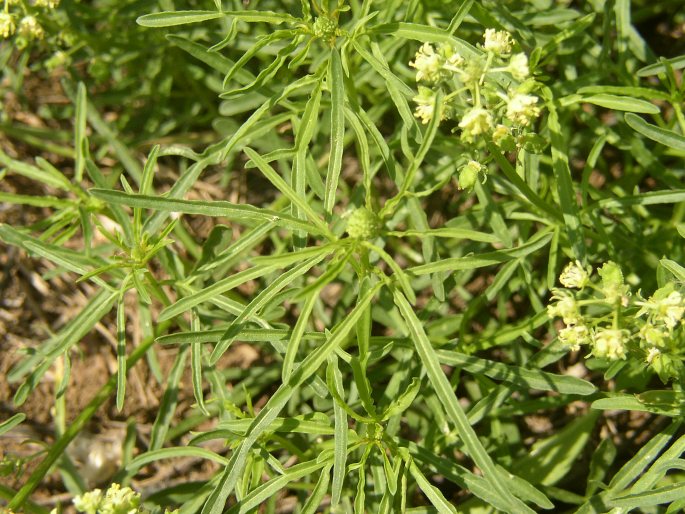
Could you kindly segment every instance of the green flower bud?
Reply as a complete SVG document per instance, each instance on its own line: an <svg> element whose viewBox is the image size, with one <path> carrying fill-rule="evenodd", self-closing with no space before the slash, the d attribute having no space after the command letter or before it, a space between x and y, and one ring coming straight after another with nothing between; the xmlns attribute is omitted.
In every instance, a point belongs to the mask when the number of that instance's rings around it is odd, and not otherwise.
<svg viewBox="0 0 685 514"><path fill-rule="evenodd" d="M382 228L382 223L378 216L373 212L363 207L354 211L349 217L346 230L350 238L368 240L378 237Z"/></svg>
<svg viewBox="0 0 685 514"><path fill-rule="evenodd" d="M479 162L472 160L460 169L458 180L458 185L459 189L470 191L472 190L479 178L483 167Z"/></svg>
<svg viewBox="0 0 685 514"><path fill-rule="evenodd" d="M330 39L335 37L337 32L338 27L336 21L326 16L318 16L314 22L312 29L316 37L324 39Z"/></svg>
<svg viewBox="0 0 685 514"><path fill-rule="evenodd" d="M602 291L607 301L612 303L623 296L627 290L627 286L624 285L624 278L620 266L613 262L609 261L603 265L601 269L597 270L602 280Z"/></svg>

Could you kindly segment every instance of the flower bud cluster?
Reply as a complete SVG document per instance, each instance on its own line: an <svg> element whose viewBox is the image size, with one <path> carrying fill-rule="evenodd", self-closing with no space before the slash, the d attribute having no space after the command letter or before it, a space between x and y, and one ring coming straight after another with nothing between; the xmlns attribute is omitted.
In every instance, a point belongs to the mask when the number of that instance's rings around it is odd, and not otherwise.
<svg viewBox="0 0 685 514"><path fill-rule="evenodd" d="M373 212L365 207L361 207L352 212L348 219L346 230L350 238L364 240L370 240L378 237L382 228L382 223L379 217Z"/></svg>
<svg viewBox="0 0 685 514"><path fill-rule="evenodd" d="M486 135L490 137L496 128L502 133L503 127L514 130L529 126L539 116L538 97L530 94L531 83L517 84L529 78L530 74L527 55L523 53L511 53L514 43L509 33L488 28L484 34L483 53L465 58L448 43L443 43L436 47L427 42L422 45L409 65L416 69L416 81L425 87L429 86L434 89L443 88L447 94L448 112L453 111L453 115L458 121L462 139L470 141L476 136ZM420 89L416 101L420 106L425 105L428 94ZM418 108L416 115L426 124L432 118Z"/></svg>
<svg viewBox="0 0 685 514"><path fill-rule="evenodd" d="M43 17L50 15L50 11L54 10L59 4L59 0L35 0L30 3L26 0L12 0L4 2L5 7L4 11L0 12L0 40L5 39L14 38L14 44L18 49L22 49L29 45L32 41L39 41L45 39L45 31L41 22Z"/></svg>
<svg viewBox="0 0 685 514"><path fill-rule="evenodd" d="M487 142L494 142L502 151L512 151L526 142L525 136L532 130L534 122L541 114L538 97L531 94L537 85L531 76L527 54L514 51L514 41L508 32L488 28L483 35L482 51L476 55L462 55L447 42L436 46L424 42L409 65L415 69L419 92L413 99L416 105L415 115L425 125L433 119L437 92L444 92L441 120L452 120L456 122L454 131L459 133L461 141L475 153L485 148ZM459 188L469 190L473 188L474 168L471 162L479 162L477 158L461 167ZM486 167L481 166L476 176L485 181Z"/></svg>
<svg viewBox="0 0 685 514"><path fill-rule="evenodd" d="M104 492L98 488L78 496L73 499L74 508L79 512L86 514L150 514L149 510L141 506L141 495L128 487L121 487L118 483L114 483ZM178 511L167 511L166 514L172 514Z"/></svg>
<svg viewBox="0 0 685 514"><path fill-rule="evenodd" d="M114 483L104 493L98 488L75 497L73 503L76 510L85 514L135 514L139 513L140 499L140 494L127 487L122 488L119 484Z"/></svg>
<svg viewBox="0 0 685 514"><path fill-rule="evenodd" d="M682 346L685 341L685 298L674 282L667 283L647 299L642 298L640 291L632 294L619 265L613 262L606 262L593 277L592 268L586 268L578 261L567 264L558 279L564 287L552 289L552 300L546 309L550 318L561 318L565 326L559 331L558 338L570 349L576 351L584 345L588 346L592 356L611 361L633 359L639 360L659 375L663 381L685 377Z"/></svg>

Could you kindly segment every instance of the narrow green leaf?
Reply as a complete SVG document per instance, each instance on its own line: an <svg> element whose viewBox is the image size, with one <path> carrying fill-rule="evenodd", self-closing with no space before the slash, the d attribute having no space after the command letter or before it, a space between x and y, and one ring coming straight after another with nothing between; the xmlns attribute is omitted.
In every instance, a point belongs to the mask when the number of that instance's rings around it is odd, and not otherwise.
<svg viewBox="0 0 685 514"><path fill-rule="evenodd" d="M319 511L319 508L327 491L330 480L330 476L331 466L329 465L322 470L317 483L302 508L299 514L314 514Z"/></svg>
<svg viewBox="0 0 685 514"><path fill-rule="evenodd" d="M297 49L301 42L303 37L295 31L284 31L289 33L293 40L284 47L280 49L274 60L266 67L262 69L253 82L245 86L220 93L220 98L231 98L256 91L261 87L267 84L283 66L291 53ZM285 88L299 88L302 83L292 83ZM304 77L300 81L308 82L308 77Z"/></svg>
<svg viewBox="0 0 685 514"><path fill-rule="evenodd" d="M645 77L654 76L666 72L668 65L674 70L685 68L685 54L677 57L665 59L661 62L652 64L639 69L637 72L637 77Z"/></svg>
<svg viewBox="0 0 685 514"><path fill-rule="evenodd" d="M345 116L355 135L357 142L357 150L360 164L363 174L363 181L365 193L365 203L367 208L372 209L371 201L372 175L368 138L362 124L356 113L347 106L345 109Z"/></svg>
<svg viewBox="0 0 685 514"><path fill-rule="evenodd" d="M331 425L329 417L322 413L315 412L287 418L282 418L278 417L274 419L268 428L268 432L277 432L286 433L290 432L297 433L319 435L334 435L335 431ZM248 418L243 419L225 420L219 422L217 426L218 430L226 430L238 435L243 436L247 433L253 420ZM193 438L193 444L198 444L207 439L203 433ZM209 432L205 434L210 434L213 432ZM217 438L216 435L211 438Z"/></svg>
<svg viewBox="0 0 685 514"><path fill-rule="evenodd" d="M327 81L331 96L330 154L326 179L326 186L324 200L324 211L330 215L333 210L342 163L342 156L344 145L344 134L345 130L344 119L344 111L345 89L343 72L339 50L333 47L330 58Z"/></svg>
<svg viewBox="0 0 685 514"><path fill-rule="evenodd" d="M455 37L447 31L439 28L421 24L401 22L396 22L374 26L367 31L374 35L381 35L390 34L407 39L416 40L420 42L441 43L449 43L466 59L478 56L481 52L464 40Z"/></svg>
<svg viewBox="0 0 685 514"><path fill-rule="evenodd" d="M346 411L339 402L333 401L335 434L334 439L334 456L333 473L331 497L331 505L334 506L338 505L341 499L346 471L346 465L348 449L348 420ZM334 363L335 368L333 371L334 390L343 390L342 374Z"/></svg>
<svg viewBox="0 0 685 514"><path fill-rule="evenodd" d="M543 509L553 509L554 505L547 496L529 482L518 476L511 473L504 468L498 465L497 468L500 473L501 478L506 484L509 490L519 498L526 502L531 502Z"/></svg>
<svg viewBox="0 0 685 514"><path fill-rule="evenodd" d="M583 97L581 101L614 110L633 112L640 113L657 114L661 111L657 106L647 101L629 97L610 94L597 94Z"/></svg>
<svg viewBox="0 0 685 514"><path fill-rule="evenodd" d="M414 275L421 275L444 271L454 271L470 269L489 266L524 257L544 247L551 239L553 234L548 231L544 231L535 235L527 242L515 248L495 251L471 256L449 258L409 268L407 272Z"/></svg>
<svg viewBox="0 0 685 514"><path fill-rule="evenodd" d="M674 275L679 281L685 282L685 268L676 262L672 260L668 259L661 259L660 264Z"/></svg>
<svg viewBox="0 0 685 514"><path fill-rule="evenodd" d="M160 145L154 145L148 155L148 157L143 169L141 182L139 186L139 193L143 195L148 195L153 193L152 186L154 175L154 169L160 149Z"/></svg>
<svg viewBox="0 0 685 514"><path fill-rule="evenodd" d="M10 430L21 423L26 419L26 415L22 413L17 413L6 420L0 424L0 435L7 433Z"/></svg>
<svg viewBox="0 0 685 514"><path fill-rule="evenodd" d="M608 504L613 507L622 508L635 509L641 507L650 507L683 499L685 492L685 483L680 482L649 491L636 494L632 494L608 500Z"/></svg>
<svg viewBox="0 0 685 514"><path fill-rule="evenodd" d="M406 98L414 97L414 91L408 86L390 70L382 55L382 52L376 43L372 43L373 54L366 50L367 43L362 43L352 39L352 43L355 49L385 81L388 92L392 101L395 105L404 123L409 127L414 127L418 134L418 127L417 122Z"/></svg>
<svg viewBox="0 0 685 514"><path fill-rule="evenodd" d="M191 457L204 459L212 461L222 465L226 465L228 460L224 457L204 448L192 446L186 446L182 447L164 448L146 452L136 457L128 464L127 469L134 470L138 469L143 466L152 462L165 459Z"/></svg>
<svg viewBox="0 0 685 514"><path fill-rule="evenodd" d="M140 16L136 21L140 25L146 27L165 27L196 23L207 21L224 17L233 17L241 21L248 22L264 22L273 24L288 23L299 21L289 14L266 11L245 10L243 11L217 11L189 10L187 11L168 11Z"/></svg>
<svg viewBox="0 0 685 514"><path fill-rule="evenodd" d="M209 417L209 412L205 404L203 390L203 349L202 344L191 344L191 370L193 390L194 396L199 407L203 414ZM200 332L200 321L196 311L191 311L191 330L195 333Z"/></svg>
<svg viewBox="0 0 685 514"><path fill-rule="evenodd" d="M542 48L540 60L549 55L555 54L558 47L565 41L585 32L592 24L597 14L593 12L575 21L571 24L561 30L548 41L545 44Z"/></svg>
<svg viewBox="0 0 685 514"><path fill-rule="evenodd" d="M440 90L435 95L433 111L433 117L429 122L425 132L420 146L416 154L411 159L406 173L399 187L398 193L387 201L379 214L380 218L383 219L390 217L395 211L400 202L413 187L415 177L427 153L430 148L437 133L443 110L445 108L444 101L444 96Z"/></svg>
<svg viewBox="0 0 685 514"><path fill-rule="evenodd" d="M85 166L85 161L87 150L86 127L86 116L87 112L86 97L86 86L81 82L79 82L77 90L75 119L74 124L75 165L74 174L74 179L76 183L81 183Z"/></svg>
<svg viewBox="0 0 685 514"><path fill-rule="evenodd" d="M616 447L610 438L600 440L600 442L592 456L586 487L585 496L589 498L598 490L610 469L616 457L617 451Z"/></svg>
<svg viewBox="0 0 685 514"><path fill-rule="evenodd" d="M128 146L121 142L116 133L102 117L93 104L88 104L86 110L87 121L90 125L98 134L104 138L111 147L115 154L130 176L134 179L136 183L140 182L142 170L138 158L133 155ZM68 85L62 84L68 96L73 99L75 95Z"/></svg>
<svg viewBox="0 0 685 514"><path fill-rule="evenodd" d="M420 489L426 496L433 506L435 506L438 512L442 514L457 514L456 508L447 500L439 489L432 485L418 467L412 460L409 464L409 471L416 481Z"/></svg>
<svg viewBox="0 0 685 514"><path fill-rule="evenodd" d="M288 343L287 348L282 367L282 381L286 382L290 375L293 369L300 343L304 334L310 315L318 298L318 291L311 294L307 298L301 309L291 337Z"/></svg>
<svg viewBox="0 0 685 514"><path fill-rule="evenodd" d="M595 85L591 86L588 86L578 89L577 94L582 95L601 95L605 94L612 95L617 95L642 98L650 100L670 100L670 95L666 92L644 87L620 86Z"/></svg>
<svg viewBox="0 0 685 514"><path fill-rule="evenodd" d="M520 388L553 391L564 394L590 395L596 392L597 388L591 383L576 377L568 375L558 375L538 370L533 370L467 355L452 351L442 350L437 350L436 354L441 362L448 365L455 366L475 374L482 374L496 380L502 380Z"/></svg>
<svg viewBox="0 0 685 514"><path fill-rule="evenodd" d="M20 386L15 395L14 400L15 405L20 405L25 401L29 394L38 384L56 358L82 339L111 309L112 304L118 295L117 291L100 290L91 300L78 315L74 318L54 337L35 355L27 357L26 362L30 364L29 368L20 365L10 371L8 379L12 381L20 378L31 368L42 360L43 362L40 366L36 367L24 383Z"/></svg>
<svg viewBox="0 0 685 514"><path fill-rule="evenodd" d="M642 401L634 395L626 394L625 395L618 394L596 400L591 405L593 409L604 410L625 410L645 412L666 416L675 417L682 417L685 411L685 407L678 405L663 405L646 403Z"/></svg>
<svg viewBox="0 0 685 514"><path fill-rule="evenodd" d="M97 189L89 190L94 196L115 204L152 209L160 211L203 215L216 217L221 216L235 221L254 222L272 221L278 225L315 233L322 233L322 229L286 214L259 208L249 205L235 204L225 201L197 201L132 194L128 194L120 191ZM153 228L148 226L147 231Z"/></svg>
<svg viewBox="0 0 685 514"><path fill-rule="evenodd" d="M51 196L36 196L24 195L0 192L0 202L6 203L35 206L38 207L49 207L59 209L64 209L77 206L76 202L71 200L61 199Z"/></svg>
<svg viewBox="0 0 685 514"><path fill-rule="evenodd" d="M225 75L236 63L216 52L212 52L204 46L199 44L184 37L172 34L169 34L165 37L171 42L191 55L201 61ZM235 78L243 84L251 83L255 77L251 74L245 72L240 76Z"/></svg>
<svg viewBox="0 0 685 514"><path fill-rule="evenodd" d="M275 42L285 38L290 39L293 37L293 32L289 30L278 30L259 37L257 40L234 64L226 73L223 83L224 88L227 88L230 82L239 72L243 72L245 64L267 46ZM245 84L247 86L255 83L258 78L253 76L252 79Z"/></svg>
<svg viewBox="0 0 685 514"><path fill-rule="evenodd" d="M0 149L0 165L8 168L9 170L33 180L59 189L69 191L73 187L62 173L49 171L31 165L23 162L14 160Z"/></svg>
<svg viewBox="0 0 685 514"><path fill-rule="evenodd" d="M465 18L468 14L475 0L462 0L461 4L452 18L448 27L447 32L451 34L455 33Z"/></svg>
<svg viewBox="0 0 685 514"><path fill-rule="evenodd" d="M344 397L344 389L338 385L342 383L342 375L338 369L337 364L333 364L336 360L330 357L326 372L326 383L328 387L328 390L337 405L344 410L344 412L355 420L362 423L373 423L376 421L374 417L361 415L354 410L347 402Z"/></svg>
<svg viewBox="0 0 685 514"><path fill-rule="evenodd" d="M291 182L295 191L302 199L306 199L306 189L307 157L310 143L317 125L319 114L323 81L319 79L313 92L305 107L296 135L295 142L296 153L293 165L293 178ZM305 218L305 214L295 205L295 215L299 218ZM299 234L299 238L303 238L304 234Z"/></svg>
<svg viewBox="0 0 685 514"><path fill-rule="evenodd" d="M190 11L169 11L144 15L137 18L136 23L145 27L166 27L197 23L224 17L223 12L211 11L192 10Z"/></svg>
<svg viewBox="0 0 685 514"><path fill-rule="evenodd" d="M390 236L401 237L416 237L420 238L431 237L449 238L456 239L465 239L482 242L497 243L502 242L496 235L468 229L446 227L434 229L420 230L388 231L386 234Z"/></svg>
<svg viewBox="0 0 685 514"><path fill-rule="evenodd" d="M597 207L604 208L611 208L635 205L653 205L675 203L679 203L685 201L685 189L677 189L679 190L650 191L636 195L630 195L614 198L607 198L600 200L594 204L590 205L583 210L586 212Z"/></svg>
<svg viewBox="0 0 685 514"><path fill-rule="evenodd" d="M123 298L123 294L117 306L117 358L117 380L116 407L118 411L122 410L124 403L126 384L126 318Z"/></svg>
<svg viewBox="0 0 685 514"><path fill-rule="evenodd" d="M413 378L411 383L407 389L397 398L392 401L383 414L381 420L386 420L394 416L399 415L409 408L419 391L422 382L417 378Z"/></svg>
<svg viewBox="0 0 685 514"><path fill-rule="evenodd" d="M323 252L329 252L335 249L334 243L320 246L313 246L292 252L288 252L271 255L264 255L253 257L251 260L255 266L267 266L281 268L285 268L289 266L320 254Z"/></svg>
<svg viewBox="0 0 685 514"><path fill-rule="evenodd" d="M659 127L647 122L642 118L632 113L625 113L625 119L626 123L637 132L652 140L669 147L681 151L685 151L685 137L671 130Z"/></svg>

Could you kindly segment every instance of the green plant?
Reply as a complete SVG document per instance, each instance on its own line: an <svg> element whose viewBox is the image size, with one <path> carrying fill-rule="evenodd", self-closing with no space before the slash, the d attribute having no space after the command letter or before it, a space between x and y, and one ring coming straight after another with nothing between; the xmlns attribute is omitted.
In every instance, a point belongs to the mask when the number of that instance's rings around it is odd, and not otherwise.
<svg viewBox="0 0 685 514"><path fill-rule="evenodd" d="M44 209L49 215L26 227L0 224L0 240L53 263L52 275L72 274L94 291L87 305L51 338L28 348L7 376L16 386L14 405L20 409L52 367L57 366L55 405L56 441L19 491L7 505L17 510L56 464L70 493L98 500L85 510L98 512L102 493L91 493L63 453L102 404L110 401L121 412L131 394L130 373L147 363L165 390L147 440L134 453L136 424L113 482L127 486L141 469L168 459L196 458L219 464L218 471L194 486L170 485L143 498L146 509L179 508L184 513L275 511L280 495L290 495L300 512L446 512L623 511L682 507L683 319L683 172L682 57L657 60L631 21L630 1L590 2L576 9L549 2L459 2L451 11L441 2L303 2L296 8L286 2L264 1L254 8L181 9L160 1L163 11L141 14L134 34L141 39L172 30L157 51L162 62L180 49L201 64L182 62L184 71L199 66L221 91L213 142L201 150L182 145L185 135L178 123L159 130L174 143L153 145L143 165L100 117L85 84L64 83L75 104L73 160L60 170L41 156L32 163L0 150L6 178L27 180L51 194L0 193L3 202ZM117 372L69 424L65 392L83 338L102 321L115 331ZM616 408L675 418L671 424L653 429L645 446L633 457L599 434ZM213 200L200 197L197 187L213 173L223 187L240 182L248 187L247 201L236 201L232 191ZM224 364L240 342L258 349L259 364L242 370ZM185 367L189 366L194 408L177 414ZM534 414L548 416L551 427L532 436L523 420ZM166 377L159 366L160 348L178 348ZM196 217L214 220L204 236L193 230ZM134 140L148 129L123 124ZM170 167L177 173L170 182L160 172ZM108 150L122 164L108 164ZM565 372L572 364L582 377ZM193 98L191 84L181 98Z"/></svg>

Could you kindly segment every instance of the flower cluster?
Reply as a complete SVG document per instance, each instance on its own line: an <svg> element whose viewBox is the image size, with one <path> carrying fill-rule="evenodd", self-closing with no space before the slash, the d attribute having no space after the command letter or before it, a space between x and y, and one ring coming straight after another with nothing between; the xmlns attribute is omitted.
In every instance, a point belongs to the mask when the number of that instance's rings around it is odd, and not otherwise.
<svg viewBox="0 0 685 514"><path fill-rule="evenodd" d="M357 239L370 240L378 237L382 228L382 222L376 214L364 207L361 207L352 212L348 219L346 230L350 238Z"/></svg>
<svg viewBox="0 0 685 514"><path fill-rule="evenodd" d="M128 487L121 487L118 483L114 483L104 492L98 488L78 496L73 499L73 503L76 511L86 514L150 514L149 510L141 506L141 495ZM169 512L167 509L166 514L173 514L178 511Z"/></svg>
<svg viewBox="0 0 685 514"><path fill-rule="evenodd" d="M92 490L74 498L73 503L76 510L86 514L136 514L139 512L140 500L140 494L127 487L122 488L119 484L114 483L104 493L99 489Z"/></svg>
<svg viewBox="0 0 685 514"><path fill-rule="evenodd" d="M682 341L685 335L685 297L672 282L667 283L647 299L642 298L640 290L633 294L625 280L620 266L612 262L605 263L594 277L591 268L584 268L578 260L564 267L559 279L564 288L552 289L552 300L547 309L549 317L561 319L565 326L559 332L558 338L570 349L577 351L584 345L588 346L592 356L611 361L631 359L640 359L665 381L681 377L685 374L683 363Z"/></svg>
<svg viewBox="0 0 685 514"><path fill-rule="evenodd" d="M61 0L35 0L35 3L36 7L40 7L49 9L53 9L57 7L59 5L60 1Z"/></svg>
<svg viewBox="0 0 685 514"><path fill-rule="evenodd" d="M502 151L511 151L525 142L525 137L532 129L535 120L541 113L539 98L531 93L535 87L535 81L531 79L528 58L525 53L514 53L514 40L508 32L488 28L483 35L482 53L463 55L446 42L435 47L427 42L422 45L409 65L416 69L416 80L418 84L418 95L413 99L416 104L415 115L425 125L433 119L437 92L441 90L444 94L441 120L452 119L458 123L454 131L459 132L461 140L473 150L484 147L486 142L494 142ZM468 180L473 177L473 166L470 162L465 164L459 179L459 188L471 189L475 183ZM486 168L480 166L482 177L484 181Z"/></svg>
<svg viewBox="0 0 685 514"><path fill-rule="evenodd" d="M9 0L4 3L4 11L0 12L0 40L13 38L13 45L21 51L34 42L42 42L46 37L44 26L49 21L53 23L58 12L54 10L58 7L60 0Z"/></svg>

